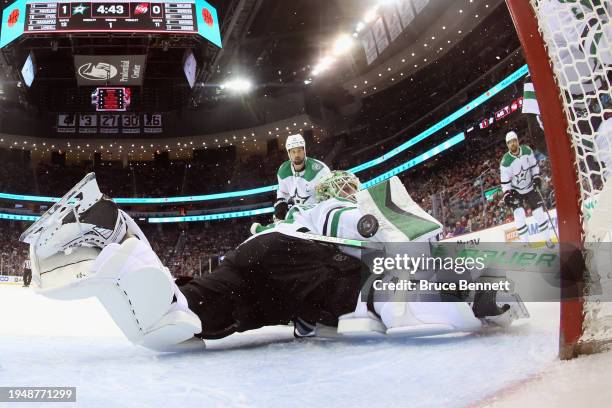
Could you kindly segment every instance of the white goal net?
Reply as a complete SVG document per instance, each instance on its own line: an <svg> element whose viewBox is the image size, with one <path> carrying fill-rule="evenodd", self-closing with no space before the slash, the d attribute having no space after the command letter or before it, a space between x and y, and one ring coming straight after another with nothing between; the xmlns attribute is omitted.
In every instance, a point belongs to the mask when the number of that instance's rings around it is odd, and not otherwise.
<svg viewBox="0 0 612 408"><path fill-rule="evenodd" d="M600 345L612 340L612 253L608 247L612 244L601 244L602 240L609 242L612 228L612 200L606 197L612 196L612 93L611 79L612 73L612 0L529 0L537 21L537 26L548 55L548 63L552 68L557 89L547 89L558 95L562 101L563 115L567 123L567 135L551 135L544 126L549 146L552 138L569 138L576 162L561 164L575 168L575 180L554 180L555 186L563 183L578 182L578 197L557 197L557 201L565 199L576 199L579 204L587 270L584 275L584 295L580 316L561 317L574 320L565 325L580 325L581 336L575 340L574 354L593 351ZM517 1L508 0L511 12ZM527 53L530 70L538 61L530 61ZM541 112L547 109L538 97ZM554 139L552 143L564 143L568 140ZM521 38L524 48L526 39Z"/></svg>

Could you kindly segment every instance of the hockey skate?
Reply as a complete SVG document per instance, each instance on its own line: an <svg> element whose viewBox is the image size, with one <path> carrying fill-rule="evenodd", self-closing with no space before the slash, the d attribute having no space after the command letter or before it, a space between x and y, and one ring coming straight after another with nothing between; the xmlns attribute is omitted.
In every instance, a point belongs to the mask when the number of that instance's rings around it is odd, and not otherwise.
<svg viewBox="0 0 612 408"><path fill-rule="evenodd" d="M474 315L482 321L484 328L497 327L507 328L516 320L522 318L527 318L530 316L526 308L519 295L517 294L500 291L483 291L475 294L472 308Z"/></svg>
<svg viewBox="0 0 612 408"><path fill-rule="evenodd" d="M148 243L143 233L130 217L117 207L115 203L101 193L97 184L94 173L89 173L21 235L20 240L33 246L37 256L42 260L60 252L68 253L73 248L82 246L93 247L101 249L111 243L120 243L129 231L140 239Z"/></svg>
<svg viewBox="0 0 612 408"><path fill-rule="evenodd" d="M359 301L355 311L351 313L340 316L339 318L337 331L338 335L355 338L379 338L386 335L386 328L379 317L374 313L368 310L367 304L363 301Z"/></svg>

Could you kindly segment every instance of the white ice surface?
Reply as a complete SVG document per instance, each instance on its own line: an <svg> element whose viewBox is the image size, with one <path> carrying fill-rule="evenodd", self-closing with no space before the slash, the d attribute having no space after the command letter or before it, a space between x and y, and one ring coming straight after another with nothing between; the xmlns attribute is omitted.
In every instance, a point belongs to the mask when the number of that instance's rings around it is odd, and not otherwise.
<svg viewBox="0 0 612 408"><path fill-rule="evenodd" d="M558 342L558 304L528 304L532 317L506 331L438 338L371 341L294 341L289 327L269 327L208 343L209 350L201 353L159 354L132 345L124 339L118 329L95 300L65 302L47 299L26 288L0 285L0 386L77 386L77 407L181 407L408 407L462 407L476 405L513 383L533 376L555 365ZM76 404L60 404L66 408Z"/></svg>

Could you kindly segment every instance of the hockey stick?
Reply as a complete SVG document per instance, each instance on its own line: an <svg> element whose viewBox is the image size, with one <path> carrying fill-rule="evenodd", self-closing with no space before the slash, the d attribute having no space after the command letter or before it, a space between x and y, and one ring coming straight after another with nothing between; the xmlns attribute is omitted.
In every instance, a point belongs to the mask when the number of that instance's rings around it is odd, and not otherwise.
<svg viewBox="0 0 612 408"><path fill-rule="evenodd" d="M363 249L375 249L379 250L384 249L384 245L380 243L350 239L340 238L301 232L295 232L290 235L303 239L334 244L344 246L346 246Z"/></svg>
<svg viewBox="0 0 612 408"><path fill-rule="evenodd" d="M552 228L558 243L560 244L560 240L557 232L553 223L547 207L543 196L539 188L535 186L535 189L539 196L541 200L543 209L544 209L548 218L551 229Z"/></svg>

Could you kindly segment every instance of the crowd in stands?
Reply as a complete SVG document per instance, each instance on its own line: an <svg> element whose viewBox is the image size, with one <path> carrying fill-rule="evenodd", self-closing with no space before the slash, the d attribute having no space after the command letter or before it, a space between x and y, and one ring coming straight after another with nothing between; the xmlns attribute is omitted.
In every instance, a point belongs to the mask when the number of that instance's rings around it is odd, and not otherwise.
<svg viewBox="0 0 612 408"><path fill-rule="evenodd" d="M485 131L480 137L476 137L463 147L399 175L414 200L444 224L443 236L447 238L473 232L512 221L512 213L504 204L499 189L487 199L482 193L499 187L499 164L502 156L507 150L503 141L504 130L500 128L490 133ZM207 272L214 267L222 256L249 236L250 218L241 220L217 221L205 223L192 223L157 225L144 224L143 229L161 260L176 275L195 275ZM4 274L20 274L27 255L27 246L18 242L18 236L26 226L15 222L1 221L0 226L0 253ZM546 155L536 150L544 182L543 195L551 198L550 172ZM537 145L533 135L525 128L515 127L521 136L521 142L533 146ZM48 167L50 183L53 169ZM277 163L282 161L284 154L279 156ZM532 209L527 208L528 216ZM514 126L522 122L515 121ZM263 172L253 176L262 176ZM268 167L275 168L277 164ZM115 190L107 185L110 190Z"/></svg>

